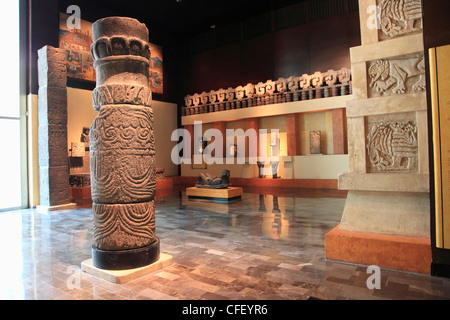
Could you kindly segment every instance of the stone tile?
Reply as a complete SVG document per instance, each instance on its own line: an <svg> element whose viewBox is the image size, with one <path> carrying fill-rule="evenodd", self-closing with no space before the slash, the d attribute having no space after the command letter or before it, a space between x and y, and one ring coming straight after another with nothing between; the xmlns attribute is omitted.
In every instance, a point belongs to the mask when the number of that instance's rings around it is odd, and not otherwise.
<svg viewBox="0 0 450 320"><path fill-rule="evenodd" d="M259 194L245 192L240 206L230 207L231 215L222 215L204 210L199 214L188 207L190 202L183 200L183 208L178 204L185 193L174 188L174 193L169 193L158 203L156 225L162 252L173 254L173 264L163 270L147 275L124 284L116 285L79 271L82 261L89 259L93 236L92 227L93 219L91 209L85 207L72 210L64 210L51 215L40 215L34 210L20 210L0 214L0 232L7 224L15 236L8 238L8 243L15 253L10 255L10 265L0 265L0 274L15 275L0 285L0 298L37 300L46 299L81 300L163 300L178 299L211 300L216 299L225 300L262 299L266 300L349 299L383 300L388 299L450 299L450 279L438 278L420 274L381 269L381 290L369 290L366 285L367 277L366 266L329 261L325 259L324 250L325 234L339 223L346 199L327 197L325 192L308 199L311 193L305 190L289 191L289 196L278 198L282 211L283 222L289 222L289 232L286 238L274 239L265 228L272 225L274 214L257 212L259 205ZM75 288L69 288L68 280L80 279ZM266 193L265 198L268 204L272 203L273 197ZM232 224L232 214L236 218Z"/></svg>

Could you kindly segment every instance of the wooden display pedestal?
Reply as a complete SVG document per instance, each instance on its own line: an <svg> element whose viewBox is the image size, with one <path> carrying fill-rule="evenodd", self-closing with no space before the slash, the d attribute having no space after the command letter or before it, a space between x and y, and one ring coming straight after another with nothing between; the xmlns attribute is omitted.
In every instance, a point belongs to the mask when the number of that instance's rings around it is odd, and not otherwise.
<svg viewBox="0 0 450 320"><path fill-rule="evenodd" d="M202 199L214 201L225 202L229 202L235 200L240 200L243 193L243 187L229 187L225 189L214 189L206 188L190 187L186 189L186 195L191 199Z"/></svg>
<svg viewBox="0 0 450 320"><path fill-rule="evenodd" d="M376 265L380 267L420 273L430 274L432 258L431 253L431 243L429 239L371 233L340 230L339 225L326 234L325 242L326 258L330 260L367 265Z"/></svg>

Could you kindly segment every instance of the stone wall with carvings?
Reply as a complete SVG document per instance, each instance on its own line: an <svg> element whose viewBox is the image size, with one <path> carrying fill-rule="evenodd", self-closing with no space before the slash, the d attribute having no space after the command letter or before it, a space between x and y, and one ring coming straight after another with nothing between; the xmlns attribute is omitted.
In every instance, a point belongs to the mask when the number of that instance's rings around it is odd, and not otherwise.
<svg viewBox="0 0 450 320"><path fill-rule="evenodd" d="M369 232L418 237L429 237L428 137L425 72L420 0L360 0L361 46L350 48L352 71L353 100L347 102L349 172L339 176L339 188L349 191L346 204L340 226L341 230ZM373 8L378 8L378 25L370 24L374 12ZM388 194L396 195L391 200Z"/></svg>

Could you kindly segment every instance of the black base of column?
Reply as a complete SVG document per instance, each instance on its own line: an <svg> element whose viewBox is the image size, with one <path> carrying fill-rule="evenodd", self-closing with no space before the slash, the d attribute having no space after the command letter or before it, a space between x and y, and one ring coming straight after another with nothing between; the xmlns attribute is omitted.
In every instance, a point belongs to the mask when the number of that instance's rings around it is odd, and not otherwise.
<svg viewBox="0 0 450 320"><path fill-rule="evenodd" d="M121 270L132 269L141 267L152 264L158 260L160 256L160 243L158 239L154 244L145 247L134 249L116 251L110 250L102 250L92 245L92 258L93 264L96 268L110 270Z"/></svg>

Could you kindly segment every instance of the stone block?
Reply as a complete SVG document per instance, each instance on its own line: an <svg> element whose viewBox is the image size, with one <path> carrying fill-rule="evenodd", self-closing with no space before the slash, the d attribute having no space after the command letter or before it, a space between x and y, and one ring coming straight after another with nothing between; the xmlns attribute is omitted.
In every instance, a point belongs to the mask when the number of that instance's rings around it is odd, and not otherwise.
<svg viewBox="0 0 450 320"><path fill-rule="evenodd" d="M364 232L404 236L430 238L430 205L428 192L403 192L381 191L349 191L340 226L341 230Z"/></svg>
<svg viewBox="0 0 450 320"><path fill-rule="evenodd" d="M135 152L117 153L105 151L98 151L94 150L90 152L92 199L94 202L106 204L133 203L153 200L156 190L155 155L147 152Z"/></svg>
<svg viewBox="0 0 450 320"><path fill-rule="evenodd" d="M39 126L38 132L39 136L38 138L39 144L39 164L41 167L62 166L68 166L67 135L67 127L63 125L45 125L43 126Z"/></svg>
<svg viewBox="0 0 450 320"><path fill-rule="evenodd" d="M38 81L39 87L49 86L50 87L66 87L67 81L67 53L65 49L56 48L49 46L45 46L38 51Z"/></svg>
<svg viewBox="0 0 450 320"><path fill-rule="evenodd" d="M38 113L39 125L67 125L67 92L66 88L60 87L49 87L45 86L38 89Z"/></svg>
<svg viewBox="0 0 450 320"><path fill-rule="evenodd" d="M66 204L70 203L69 178L69 170L67 164L66 166L50 167L40 167L40 206L54 206Z"/></svg>

